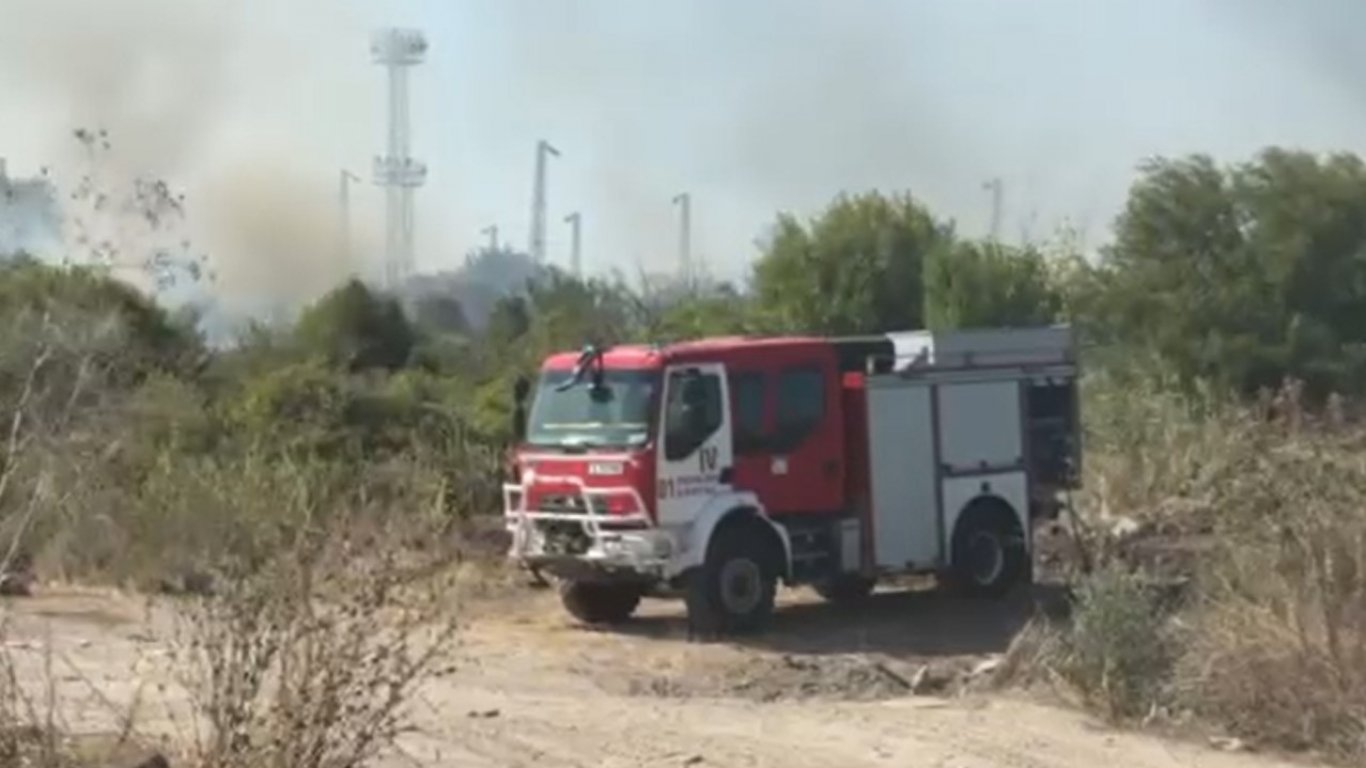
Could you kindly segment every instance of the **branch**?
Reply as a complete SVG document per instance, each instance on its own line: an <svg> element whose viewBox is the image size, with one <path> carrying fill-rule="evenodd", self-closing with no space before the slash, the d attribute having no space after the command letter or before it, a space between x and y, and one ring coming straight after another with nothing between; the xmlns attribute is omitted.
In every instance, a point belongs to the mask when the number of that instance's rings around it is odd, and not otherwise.
<svg viewBox="0 0 1366 768"><path fill-rule="evenodd" d="M25 382L11 418L6 444L5 455L0 460L0 505L3 504L9 484L16 472L17 460L21 446L22 427L27 406L33 395L38 374L50 358L52 353L51 347L46 345L35 360L26 377Z"/></svg>

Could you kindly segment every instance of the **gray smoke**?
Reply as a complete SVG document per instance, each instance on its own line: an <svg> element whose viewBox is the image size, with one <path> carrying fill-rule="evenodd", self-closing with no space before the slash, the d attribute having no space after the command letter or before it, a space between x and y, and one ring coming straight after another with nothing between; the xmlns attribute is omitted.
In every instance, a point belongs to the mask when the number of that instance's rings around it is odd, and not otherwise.
<svg viewBox="0 0 1366 768"><path fill-rule="evenodd" d="M124 262L137 263L171 243L207 257L215 282L177 291L175 296L232 313L300 304L343 279L356 267L338 259L334 145L366 147L367 140L355 138L356 115L370 115L373 101L344 80L351 71L312 59L338 53L331 44L299 45L298 33L336 34L335 47L346 47L358 67L365 67L365 29L326 0L293 0L285 8L260 0L225 3L214 0L5 0L0 27L0 113L24 118L0 125L0 155L10 154L11 172L32 175L49 166L63 207L65 257L79 261L91 242L108 242ZM165 180L184 200L185 219L162 223L154 238L138 224L138 211L104 203L100 198L126 199L139 180ZM368 253L374 242L369 221L356 221L357 252ZM298 125L301 89L320 113L312 124ZM97 141L73 140L77 128L102 133ZM151 288L149 276L125 271L120 275ZM73 202L72 192L85 186L93 193ZM332 136L327 133L325 116L337 122ZM319 157L332 160L319 173Z"/></svg>
<svg viewBox="0 0 1366 768"><path fill-rule="evenodd" d="M364 52L368 31L380 23L417 21L432 37L432 60L414 74L415 150L434 170L419 198L418 256L429 271L455 271L485 225L499 223L504 242L525 246L533 143L548 137L565 151L551 169L551 261L563 264L566 212L583 210L589 269L664 272L675 264L677 192L694 194L694 252L724 273L743 274L755 240L777 210L812 213L842 190L910 190L972 234L982 233L991 214L986 179L1003 179L1008 237L1033 219L1037 236L1064 219L1080 220L1098 236L1121 204L1138 162L1150 155L1204 151L1235 161L1272 142L1314 149L1366 149L1366 54L1353 37L1366 20L1360 0L1074 0L917 2L702 0L686 3L502 0L376 6L357 0L3 0L0 31L0 151L18 176L52 163L65 181L79 177L85 157L72 149L68 131L80 125L108 127L114 146L104 172L113 175L164 174L186 192L190 234L214 262L224 302L302 302L351 271L330 248L336 171L342 164L364 173L367 156L382 145L382 80ZM355 194L361 255L373 254L380 202L377 189L363 186Z"/></svg>

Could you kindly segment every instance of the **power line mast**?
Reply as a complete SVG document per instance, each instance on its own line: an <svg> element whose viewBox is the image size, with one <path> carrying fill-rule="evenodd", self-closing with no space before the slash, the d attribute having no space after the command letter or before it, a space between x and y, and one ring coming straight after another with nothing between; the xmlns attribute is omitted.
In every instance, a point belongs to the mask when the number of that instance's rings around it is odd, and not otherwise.
<svg viewBox="0 0 1366 768"><path fill-rule="evenodd" d="M497 252L499 249L499 228L495 223L481 230L481 234L487 235L489 239L487 248L492 252Z"/></svg>
<svg viewBox="0 0 1366 768"><path fill-rule="evenodd" d="M994 242L999 240L1003 211L1003 181L999 178L995 178L983 183L983 189L991 191L990 239Z"/></svg>
<svg viewBox="0 0 1366 768"><path fill-rule="evenodd" d="M536 145L535 166L529 247L530 255L536 264L544 264L546 256L547 192L547 169L548 157L559 157L561 153L546 140L540 140Z"/></svg>
<svg viewBox="0 0 1366 768"><path fill-rule="evenodd" d="M577 278L582 277L581 250L581 234L582 218L581 213L576 211L566 216L564 220L571 225L571 243L570 266L572 274Z"/></svg>
<svg viewBox="0 0 1366 768"><path fill-rule="evenodd" d="M414 190L425 182L427 170L425 165L411 157L411 128L409 114L408 70L424 61L428 46L422 32L414 29L386 28L373 33L370 49L375 63L386 68L388 79L388 142L387 153L374 159L374 172L377 184L386 187L387 220L384 288L395 291L409 277L413 269L415 219L413 203Z"/></svg>
<svg viewBox="0 0 1366 768"><path fill-rule="evenodd" d="M356 273L352 243L352 235L349 186L352 181L358 182L362 180L358 175L343 167L340 171L339 188L339 205L338 240L341 257L346 264L347 270L353 277Z"/></svg>
<svg viewBox="0 0 1366 768"><path fill-rule="evenodd" d="M680 193L673 198L673 202L679 206L680 210L678 256L679 262L680 278L687 286L692 287L694 278L691 248L691 197L689 193Z"/></svg>

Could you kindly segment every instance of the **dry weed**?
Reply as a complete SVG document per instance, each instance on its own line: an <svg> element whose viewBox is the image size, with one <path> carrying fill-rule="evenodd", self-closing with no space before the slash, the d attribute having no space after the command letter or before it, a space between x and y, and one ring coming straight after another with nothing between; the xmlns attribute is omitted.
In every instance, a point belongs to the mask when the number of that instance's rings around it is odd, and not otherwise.
<svg viewBox="0 0 1366 768"><path fill-rule="evenodd" d="M408 696L449 649L456 629L451 593L440 579L414 585L391 539L370 540L365 547L333 531L316 539L308 535L259 570L228 577L222 591L196 600L183 631L183 657L192 673L187 682L209 732L199 743L200 764L208 768L345 768L365 765L393 744L403 724Z"/></svg>

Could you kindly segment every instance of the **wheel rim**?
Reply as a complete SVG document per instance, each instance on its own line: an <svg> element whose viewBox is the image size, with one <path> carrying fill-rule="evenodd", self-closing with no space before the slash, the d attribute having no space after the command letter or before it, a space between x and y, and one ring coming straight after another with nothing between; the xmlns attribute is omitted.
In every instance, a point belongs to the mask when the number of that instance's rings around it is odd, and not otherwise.
<svg viewBox="0 0 1366 768"><path fill-rule="evenodd" d="M969 543L969 572L972 578L977 584L984 585L990 584L999 578L1005 566L1005 554L999 538L993 532L979 531L973 535Z"/></svg>
<svg viewBox="0 0 1366 768"><path fill-rule="evenodd" d="M720 594L722 603L727 612L734 615L743 615L752 612L759 604L762 594L762 571L756 562L742 558L728 560L720 571Z"/></svg>

